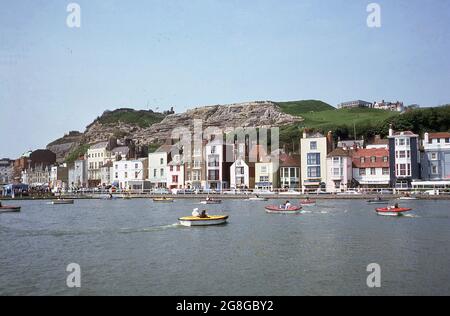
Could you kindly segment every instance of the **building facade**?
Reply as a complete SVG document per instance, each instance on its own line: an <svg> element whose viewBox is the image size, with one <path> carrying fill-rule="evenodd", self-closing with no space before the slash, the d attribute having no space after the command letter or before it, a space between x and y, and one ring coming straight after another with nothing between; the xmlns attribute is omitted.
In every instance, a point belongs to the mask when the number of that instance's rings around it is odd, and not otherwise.
<svg viewBox="0 0 450 316"><path fill-rule="evenodd" d="M134 160L126 160L116 161L112 163L111 170L111 178L112 184L116 186L122 190L142 190L146 188L145 182L148 177L148 169L149 171L148 163L149 159L145 158Z"/></svg>
<svg viewBox="0 0 450 316"><path fill-rule="evenodd" d="M61 164L63 165L56 166L52 166L50 172L50 188L51 188L53 192L58 192L66 190L68 187L68 168L66 164Z"/></svg>
<svg viewBox="0 0 450 316"><path fill-rule="evenodd" d="M301 140L301 178L302 192L315 191L321 187L327 182L327 172L326 163L327 155L330 150L330 132L327 138L319 133L312 134L308 135L305 131Z"/></svg>
<svg viewBox="0 0 450 316"><path fill-rule="evenodd" d="M105 141L106 142L100 142L93 145L89 148L87 153L88 167L88 175L89 187L94 187L102 184L102 174L101 170L103 166L109 161L111 161L111 154L110 147L111 147L109 142Z"/></svg>
<svg viewBox="0 0 450 316"><path fill-rule="evenodd" d="M224 143L223 139L216 139L211 141L205 146L206 170L207 179L206 180L206 189L220 190L229 189L230 187L230 168L233 162L231 161L227 161L227 152L229 156L233 151L233 146L229 144Z"/></svg>
<svg viewBox="0 0 450 316"><path fill-rule="evenodd" d="M84 188L88 188L88 173L87 162L84 158L80 158L74 162L73 166L69 168L68 174L68 178L69 188L73 190Z"/></svg>
<svg viewBox="0 0 450 316"><path fill-rule="evenodd" d="M353 177L352 168L352 158L351 156L352 150L344 146L344 148L339 147L334 150L328 154L327 159L327 181L326 190L327 192L336 193L345 191L351 187Z"/></svg>
<svg viewBox="0 0 450 316"><path fill-rule="evenodd" d="M420 166L419 143L419 136L410 131L395 132L390 126L389 133L389 149L390 175L391 187L399 189L407 189L412 187L412 181L420 179Z"/></svg>
<svg viewBox="0 0 450 316"><path fill-rule="evenodd" d="M292 154L291 155L287 154L282 154L279 156L280 172L280 180L279 184L280 188L285 189L300 189L300 156Z"/></svg>
<svg viewBox="0 0 450 316"><path fill-rule="evenodd" d="M0 185L10 184L13 183L14 179L13 175L14 171L14 161L6 158L2 158L4 159L0 159Z"/></svg>
<svg viewBox="0 0 450 316"><path fill-rule="evenodd" d="M450 133L444 132L442 133L425 133L423 141L423 151L421 164L422 172L422 180L429 181L450 181Z"/></svg>
<svg viewBox="0 0 450 316"><path fill-rule="evenodd" d="M386 148L369 148L364 149L358 149L354 151L352 155L353 169L353 178L355 181L355 185L365 188L382 188L390 186L390 159L389 150Z"/></svg>
<svg viewBox="0 0 450 316"><path fill-rule="evenodd" d="M168 163L167 170L166 169L167 177L167 185L168 189L183 189L185 185L185 178L184 180L185 173L184 166L184 162L180 153L176 153L172 158L172 161Z"/></svg>
<svg viewBox="0 0 450 316"><path fill-rule="evenodd" d="M154 152L149 154L148 160L149 172L148 178L151 184L152 188L167 188L167 168L168 164L171 160L172 145L163 145Z"/></svg>

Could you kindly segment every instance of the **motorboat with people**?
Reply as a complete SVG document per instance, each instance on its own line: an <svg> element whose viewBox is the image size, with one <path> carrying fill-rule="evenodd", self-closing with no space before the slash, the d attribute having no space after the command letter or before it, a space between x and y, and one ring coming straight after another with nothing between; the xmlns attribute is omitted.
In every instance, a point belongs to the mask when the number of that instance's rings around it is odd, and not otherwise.
<svg viewBox="0 0 450 316"><path fill-rule="evenodd" d="M59 199L52 200L52 204L55 205L61 205L74 204L74 200L73 199L69 199L57 198Z"/></svg>
<svg viewBox="0 0 450 316"><path fill-rule="evenodd" d="M300 201L301 206L315 206L316 204L316 200L311 199L307 198L305 199Z"/></svg>
<svg viewBox="0 0 450 316"><path fill-rule="evenodd" d="M286 201L283 205L279 205L279 206L274 205L266 206L265 209L267 213L278 214L297 214L301 212L302 206L299 206L293 205L288 201Z"/></svg>
<svg viewBox="0 0 450 316"><path fill-rule="evenodd" d="M7 213L16 212L20 212L21 208L20 206L14 206L2 205L1 201L0 203L0 213Z"/></svg>
<svg viewBox="0 0 450 316"><path fill-rule="evenodd" d="M402 208L397 204L383 208L377 208L376 211L378 215L387 216L401 216L403 213L408 212L412 210L411 208Z"/></svg>
<svg viewBox="0 0 450 316"><path fill-rule="evenodd" d="M207 214L206 210L199 211L197 207L193 211L191 216L181 217L179 220L180 225L188 227L195 226L206 226L221 225L226 223L229 217L228 215L211 215Z"/></svg>
<svg viewBox="0 0 450 316"><path fill-rule="evenodd" d="M220 204L223 202L221 200L208 197L206 199L201 201L200 203L205 205L209 205Z"/></svg>
<svg viewBox="0 0 450 316"><path fill-rule="evenodd" d="M162 203L169 203L174 202L174 199L172 198L163 197L161 198L153 198L153 202Z"/></svg>

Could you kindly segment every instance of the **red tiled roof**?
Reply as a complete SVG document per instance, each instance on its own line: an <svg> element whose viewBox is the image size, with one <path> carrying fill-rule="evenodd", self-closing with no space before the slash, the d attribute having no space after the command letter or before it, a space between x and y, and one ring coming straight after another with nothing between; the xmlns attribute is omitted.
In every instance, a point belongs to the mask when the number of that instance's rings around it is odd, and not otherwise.
<svg viewBox="0 0 450 316"><path fill-rule="evenodd" d="M429 139L437 139L446 138L450 138L450 133L446 132L441 132L437 133L429 133Z"/></svg>
<svg viewBox="0 0 450 316"><path fill-rule="evenodd" d="M344 150L343 148L339 147L329 153L327 157L347 157L351 156L351 154L352 150Z"/></svg>
<svg viewBox="0 0 450 316"><path fill-rule="evenodd" d="M300 157L299 155L295 155L281 154L279 157L281 167L300 167Z"/></svg>
<svg viewBox="0 0 450 316"><path fill-rule="evenodd" d="M375 148L373 149L360 149L353 152L352 159L354 167L359 168L389 168L389 153L388 149L382 148ZM371 156L376 158L376 162L371 162ZM383 161L383 157L388 157L388 160L385 162ZM365 157L364 162L361 162L361 157Z"/></svg>

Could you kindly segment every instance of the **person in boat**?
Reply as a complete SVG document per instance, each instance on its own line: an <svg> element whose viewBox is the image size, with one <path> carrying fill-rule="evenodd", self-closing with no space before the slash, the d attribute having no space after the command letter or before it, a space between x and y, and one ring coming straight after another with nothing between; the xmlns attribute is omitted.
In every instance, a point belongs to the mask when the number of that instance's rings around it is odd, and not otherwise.
<svg viewBox="0 0 450 316"><path fill-rule="evenodd" d="M208 216L206 212L206 210L202 210L202 211L199 217L202 218L207 218Z"/></svg>
<svg viewBox="0 0 450 316"><path fill-rule="evenodd" d="M399 204L397 203L394 204L396 205L391 206L391 209L398 209L399 208Z"/></svg>
<svg viewBox="0 0 450 316"><path fill-rule="evenodd" d="M200 217L200 212L199 214L198 208L195 208L192 213L192 216L195 217Z"/></svg>
<svg viewBox="0 0 450 316"><path fill-rule="evenodd" d="M285 206L284 204L285 210L289 210L287 209L291 208L292 205L291 204L289 201L286 201Z"/></svg>

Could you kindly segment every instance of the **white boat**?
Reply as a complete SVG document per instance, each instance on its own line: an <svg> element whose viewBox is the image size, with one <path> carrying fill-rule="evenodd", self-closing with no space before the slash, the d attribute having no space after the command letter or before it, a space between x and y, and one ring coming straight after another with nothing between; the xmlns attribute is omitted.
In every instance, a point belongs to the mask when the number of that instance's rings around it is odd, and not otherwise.
<svg viewBox="0 0 450 316"><path fill-rule="evenodd" d="M72 199L56 199L58 200L53 200L52 203L54 205L72 204L74 204L74 200Z"/></svg>
<svg viewBox="0 0 450 316"><path fill-rule="evenodd" d="M196 226L204 226L219 225L224 224L226 223L229 216L221 215L218 215L214 216L208 216L204 218L197 217L193 216L190 216L179 218L179 221L180 225L187 226L187 227Z"/></svg>
<svg viewBox="0 0 450 316"><path fill-rule="evenodd" d="M403 196L405 197L400 197L397 199L402 200L417 200L417 198L415 197Z"/></svg>
<svg viewBox="0 0 450 316"><path fill-rule="evenodd" d="M210 199L208 200L204 200L199 203L206 205L220 204L223 202L220 200L214 199Z"/></svg>
<svg viewBox="0 0 450 316"><path fill-rule="evenodd" d="M273 206L269 206L265 207L267 213L276 214L297 214L301 212L302 208L301 206L291 206L291 207L287 209L283 207L277 206L271 205Z"/></svg>
<svg viewBox="0 0 450 316"><path fill-rule="evenodd" d="M248 201L268 201L268 199L263 197L252 197L248 198Z"/></svg>

